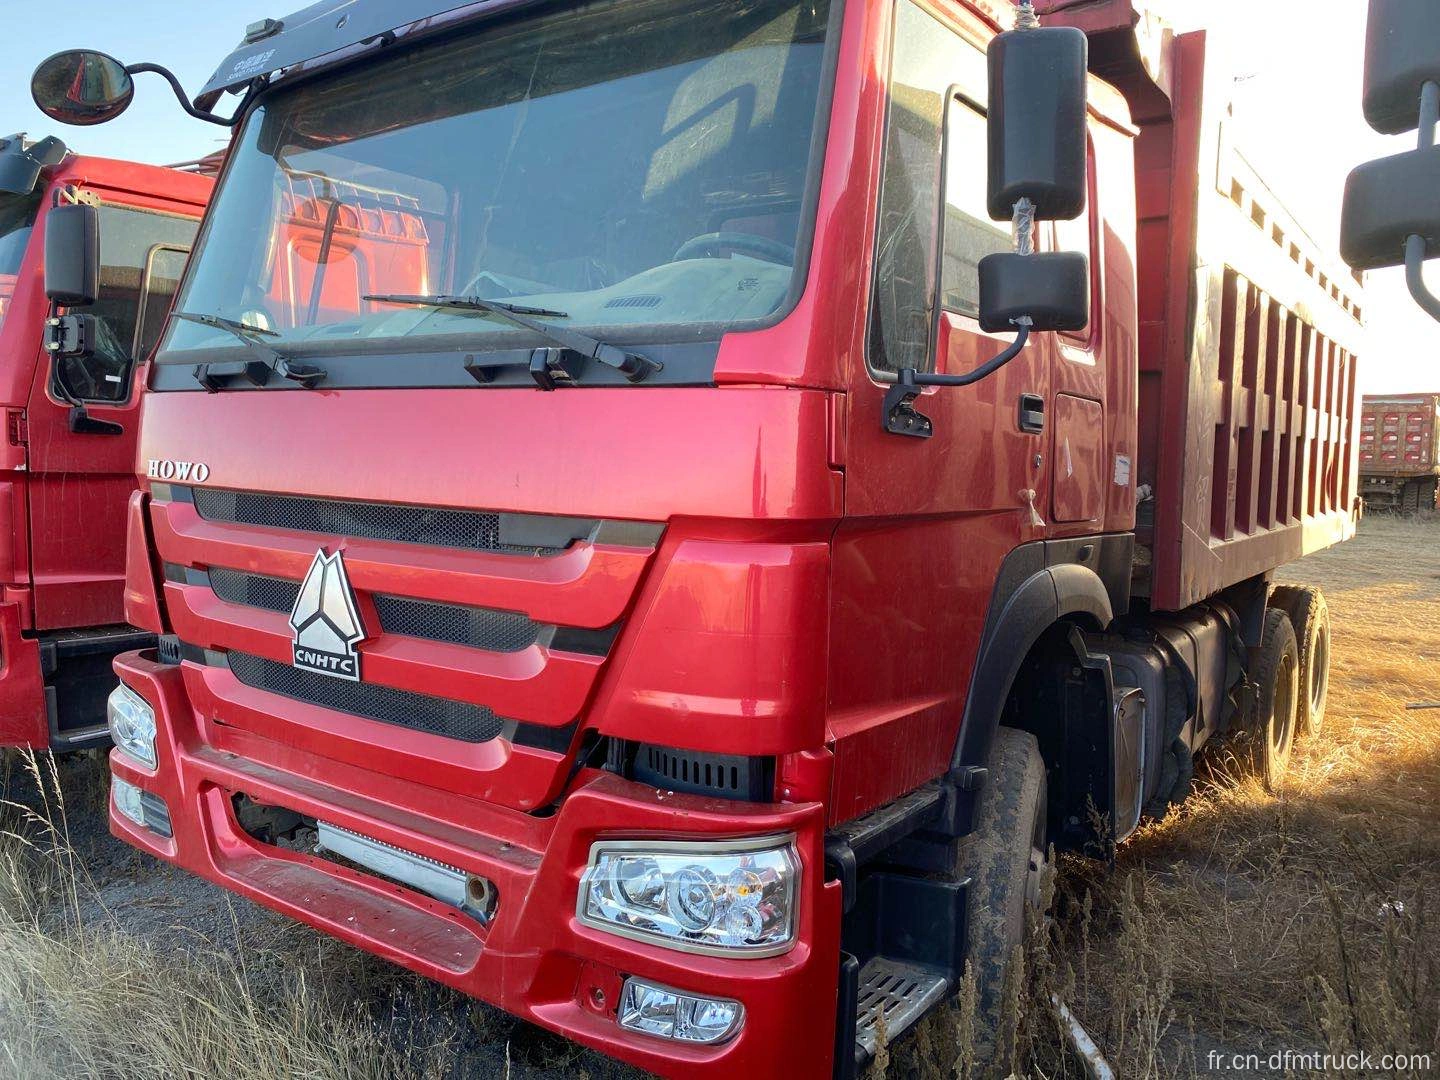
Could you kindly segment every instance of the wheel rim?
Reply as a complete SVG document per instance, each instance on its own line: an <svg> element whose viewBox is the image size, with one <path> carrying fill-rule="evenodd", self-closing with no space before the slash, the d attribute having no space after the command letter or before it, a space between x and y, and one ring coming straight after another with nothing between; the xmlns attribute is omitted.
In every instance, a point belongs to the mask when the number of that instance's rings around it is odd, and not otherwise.
<svg viewBox="0 0 1440 1080"><path fill-rule="evenodd" d="M1278 666L1270 729L1270 747L1275 754L1281 754L1289 744L1294 723L1298 681L1294 656L1285 655Z"/></svg>
<svg viewBox="0 0 1440 1080"><path fill-rule="evenodd" d="M1047 847L1045 843L1046 815L1043 808L1035 820L1025 884L1026 901L1032 908L1039 910L1041 906L1043 881L1047 860ZM1041 807L1046 806L1042 800Z"/></svg>
<svg viewBox="0 0 1440 1080"><path fill-rule="evenodd" d="M1328 673L1328 629L1323 625L1318 628L1311 653L1308 690L1311 714L1318 714L1325 699Z"/></svg>

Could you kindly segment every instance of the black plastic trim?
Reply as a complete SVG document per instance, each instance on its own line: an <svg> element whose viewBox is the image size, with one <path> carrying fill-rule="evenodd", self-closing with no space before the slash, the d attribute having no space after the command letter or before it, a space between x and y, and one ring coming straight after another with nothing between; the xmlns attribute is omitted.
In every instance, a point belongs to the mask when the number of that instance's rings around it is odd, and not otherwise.
<svg viewBox="0 0 1440 1080"><path fill-rule="evenodd" d="M1031 543L1013 549L1003 562L993 590L952 763L952 772L970 766L984 766L1010 687L1028 651L1048 628L1065 617L1085 616L1102 630L1129 607L1130 568L1134 545L1134 534L1122 533Z"/></svg>

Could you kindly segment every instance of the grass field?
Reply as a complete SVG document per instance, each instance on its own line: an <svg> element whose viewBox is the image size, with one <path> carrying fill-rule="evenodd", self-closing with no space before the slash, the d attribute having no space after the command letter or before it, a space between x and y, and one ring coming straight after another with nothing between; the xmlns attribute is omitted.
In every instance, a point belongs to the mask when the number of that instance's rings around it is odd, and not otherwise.
<svg viewBox="0 0 1440 1080"><path fill-rule="evenodd" d="M1371 517L1357 540L1287 568L1281 579L1323 585L1333 618L1333 667L1326 729L1297 747L1287 785L1275 796L1217 763L1188 802L1123 845L1113 868L1067 859L1055 880L1057 915L1028 957L1028 986L1018 986L1002 1076L1082 1076L1059 1031L1053 1000L1067 1001L1122 1077L1336 1075L1339 1069L1268 1068L1271 1053L1430 1053L1431 1067L1376 1069L1364 1075L1418 1077L1440 1074L1440 710L1405 711L1405 704L1440 700L1440 523ZM0 1077L305 1077L620 1076L623 1069L142 857L104 833L104 762L10 759L6 788L14 801L0 812ZM993 1070L972 1058L963 1005L885 1054L873 1072L889 1076L983 1076ZM1229 1068L1232 1054L1257 1054L1257 1067Z"/></svg>

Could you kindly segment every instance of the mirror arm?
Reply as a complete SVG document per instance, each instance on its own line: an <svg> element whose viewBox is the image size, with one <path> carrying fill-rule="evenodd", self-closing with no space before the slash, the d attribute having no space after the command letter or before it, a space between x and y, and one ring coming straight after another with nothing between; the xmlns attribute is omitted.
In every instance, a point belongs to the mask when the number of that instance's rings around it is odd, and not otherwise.
<svg viewBox="0 0 1440 1080"><path fill-rule="evenodd" d="M913 408L913 403L923 386L967 386L986 378L1018 356L1026 344L1031 331L1031 321L1028 316L1016 320L1018 331L1016 339L995 357L966 374L957 375L918 371L912 368L901 369L897 374L896 382L886 390L882 407L882 422L886 432L928 439L933 433L933 422Z"/></svg>
<svg viewBox="0 0 1440 1080"><path fill-rule="evenodd" d="M1407 286L1415 302L1434 319L1440 322L1440 299L1430 289L1423 276L1423 266L1427 256L1427 245L1424 236L1413 234L1407 238L1405 265ZM1423 150L1435 147L1436 127L1440 120L1440 83L1427 81L1422 85L1419 119L1418 148Z"/></svg>
<svg viewBox="0 0 1440 1080"><path fill-rule="evenodd" d="M161 75L169 84L183 110L189 115L197 119L226 127L233 127L239 119L239 112L227 118L199 109L191 102L177 78L170 70L159 64L145 62L128 65L124 69L127 74L154 73Z"/></svg>

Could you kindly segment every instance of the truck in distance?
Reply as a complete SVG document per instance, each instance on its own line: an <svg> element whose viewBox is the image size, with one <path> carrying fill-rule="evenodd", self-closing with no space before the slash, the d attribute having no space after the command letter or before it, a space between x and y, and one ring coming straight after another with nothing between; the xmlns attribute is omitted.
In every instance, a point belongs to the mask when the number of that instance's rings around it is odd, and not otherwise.
<svg viewBox="0 0 1440 1080"><path fill-rule="evenodd" d="M1406 394L1402 395L1367 395L1363 398L1359 455L1362 496L1368 509L1415 512L1436 510L1437 484L1440 479L1440 394Z"/></svg>
<svg viewBox="0 0 1440 1080"><path fill-rule="evenodd" d="M977 975L983 1044L1052 849L1103 853L1187 792L1195 755L1225 737L1278 785L1294 738L1323 720L1329 621L1318 591L1271 586L1274 567L1354 533L1359 281L1316 248L1235 150L1226 121L1228 78L1210 61L1205 34L1170 35L1124 0L1038 4L1011 29L973 0L648 0L470 5L360 0L257 23L187 110L234 127L232 146L145 392L126 613L159 643L119 658L111 828L129 843L254 900L606 1053L663 1075L848 1075ZM56 55L36 71L37 101L96 72L95 113L123 108L138 66L86 51Z"/></svg>
<svg viewBox="0 0 1440 1080"><path fill-rule="evenodd" d="M109 739L105 701L116 683L112 662L117 653L154 645L154 634L125 625L123 610L127 509L136 485L134 470L139 411L137 371L158 339L213 180L197 172L73 154L54 136L31 140L19 134L0 140L0 406L5 412L0 502L0 746L63 750L95 746ZM82 324L89 336L65 342L61 329Z"/></svg>

